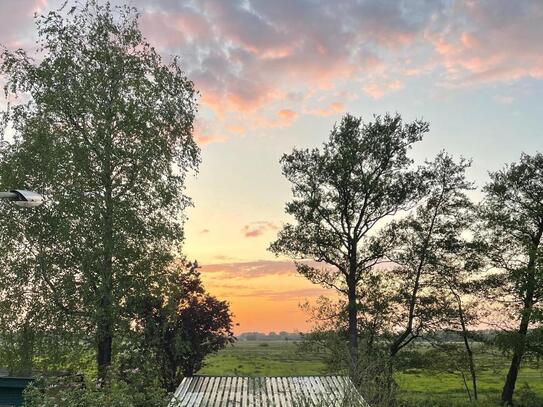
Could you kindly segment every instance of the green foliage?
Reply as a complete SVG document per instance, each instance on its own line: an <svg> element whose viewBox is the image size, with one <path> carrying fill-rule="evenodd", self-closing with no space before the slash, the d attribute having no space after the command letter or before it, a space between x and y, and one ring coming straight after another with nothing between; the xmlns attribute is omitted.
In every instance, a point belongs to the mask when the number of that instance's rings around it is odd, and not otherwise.
<svg viewBox="0 0 543 407"><path fill-rule="evenodd" d="M516 404L520 407L539 407L543 405L543 397L538 396L530 387L527 383L524 383L520 389L518 389L517 398L518 403Z"/></svg>
<svg viewBox="0 0 543 407"><path fill-rule="evenodd" d="M379 239L370 233L377 223L412 205L419 199L424 189L420 173L410 168L413 161L406 155L414 143L420 141L429 128L428 123L418 120L411 123L404 123L399 115L375 116L373 122L363 123L361 119L348 114L332 130L328 141L324 143L321 149L305 150L295 149L281 158L283 174L292 185L293 200L287 203L285 212L295 218L296 224L285 224L270 248L272 252L298 259L311 259L326 266L318 268L306 262L296 262L297 271L313 282L334 289L347 298L347 333L352 375L358 371L358 301L361 283L371 269L382 260L390 244L390 239Z"/></svg>
<svg viewBox="0 0 543 407"><path fill-rule="evenodd" d="M136 370L129 372L112 372L108 385L99 385L97 381L87 379L80 375L57 377L41 377L25 390L25 400L24 407L56 407L60 406L71 407L101 407L105 406L118 407L165 407L171 399L171 395L161 388L156 378L155 372L150 371L144 373Z"/></svg>
<svg viewBox="0 0 543 407"><path fill-rule="evenodd" d="M1 52L0 73L8 79L4 90L12 102L1 123L15 134L12 142L2 142L0 148L0 189L27 187L41 192L46 198L45 204L33 211L24 212L3 203L0 212L0 326L7 330L17 330L25 323L42 332L60 332L94 342L100 374L103 378L112 358L113 341L117 334L125 332L130 323L127 302L147 294L149 287L160 284L161 273L179 251L183 238L183 209L191 202L183 193L185 175L199 164L199 149L192 138L193 122L196 111L195 90L176 59L166 64L152 46L145 41L139 29L137 12L129 7L116 7L91 1L77 5L73 12L55 11L37 18L38 55L29 55L23 50Z"/></svg>
<svg viewBox="0 0 543 407"><path fill-rule="evenodd" d="M356 258L354 276L358 282L364 271L383 255L383 245L367 236L368 232L381 219L411 205L420 195L420 179L416 173L408 170L412 162L406 154L413 143L419 141L428 129L428 124L419 120L405 125L399 115L387 116L376 116L373 122L363 123L361 118L346 115L332 131L329 139L321 149L296 150L282 157L283 174L291 182L294 200L286 204L286 213L294 217L298 224L287 224L280 232L278 238L269 248L275 253L288 255L294 258L311 258L328 264L335 269L315 269L304 264L299 264L299 271L316 283L343 288L346 283L342 274L346 274L349 256Z"/></svg>
<svg viewBox="0 0 543 407"><path fill-rule="evenodd" d="M541 305L543 298L543 154L537 153L533 155L522 154L519 162L508 165L503 169L490 174L491 181L484 187L485 197L479 209L481 225L479 236L484 243L489 262L493 268L493 272L487 277L488 285L494 287L493 295L504 303L504 312L512 321L518 321L518 328L499 338L501 345L508 345L512 353L510 368L503 388L502 401L511 406L518 371L525 353L541 346L528 343L530 325L541 323Z"/></svg>
<svg viewBox="0 0 543 407"><path fill-rule="evenodd" d="M466 193L472 189L472 184L465 179L465 172L470 163L462 159L457 163L445 153L441 152L432 163L427 163L425 171L425 181L428 187L428 194L412 213L402 219L391 222L384 233L394 239L395 245L386 255L396 266L389 272L390 278L394 282L397 310L394 316L398 332L390 346L390 352L393 357L414 339L422 334L427 335L433 331L442 329L450 324L458 325L457 299L466 292L466 285L470 275L466 276L464 264L469 254L469 243L462 237L473 221L471 210L473 206Z"/></svg>
<svg viewBox="0 0 543 407"><path fill-rule="evenodd" d="M1 367L8 369L10 376L29 376L34 369L47 375L61 372L82 371L91 377L96 377L95 356L91 340L82 341L79 336L72 337L63 332L51 331L44 332L31 329L26 332L23 327L18 331L3 331L0 335L0 355Z"/></svg>
<svg viewBox="0 0 543 407"><path fill-rule="evenodd" d="M202 284L197 264L183 261L164 274L164 285L157 287L155 293L142 298L136 298L134 302L127 305L134 311L134 329L139 339L141 351L147 358L153 354L163 387L173 392L184 376L191 376L202 367L203 360L208 354L216 352L234 341L232 329L232 319L228 304L215 298L206 292Z"/></svg>

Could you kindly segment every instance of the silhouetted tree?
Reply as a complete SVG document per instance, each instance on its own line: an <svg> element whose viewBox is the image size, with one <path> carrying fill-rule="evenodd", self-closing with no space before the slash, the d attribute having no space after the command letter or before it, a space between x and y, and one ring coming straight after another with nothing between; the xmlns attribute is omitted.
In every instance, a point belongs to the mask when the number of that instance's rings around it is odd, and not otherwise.
<svg viewBox="0 0 543 407"><path fill-rule="evenodd" d="M454 278L460 269L452 266L452 263L447 261L458 256L467 245L461 234L467 231L472 221L471 210L473 206L466 194L472 188L472 184L465 179L465 170L470 164L463 159L457 163L442 151L433 162L426 164L425 178L430 189L428 194L415 211L404 218L390 223L385 233L395 237L397 244L387 255L396 265L391 272L398 289L400 315L397 316L400 329L390 346L390 354L393 358L399 351L426 330L439 329L446 320L453 314L448 299L448 288L444 285L442 280L447 277Z"/></svg>
<svg viewBox="0 0 543 407"><path fill-rule="evenodd" d="M135 298L131 306L135 312L136 331L142 340L142 352L154 355L163 386L169 391L174 391L183 376L191 376L201 368L205 356L221 349L234 341L232 329L232 318L228 303L221 301L205 292L196 264L182 261L180 265L168 270L165 284L158 288L155 293L139 299Z"/></svg>
<svg viewBox="0 0 543 407"><path fill-rule="evenodd" d="M358 363L358 319L357 288L365 273L382 259L387 243L371 237L369 232L382 220L412 206L420 198L422 182L418 173L410 169L412 161L407 155L408 150L428 131L428 124L418 120L405 125L399 115L376 116L373 122L363 123L361 119L347 114L333 130L321 149L305 150L296 149L282 157L283 174L291 182L294 200L286 204L286 212L296 220L296 224L286 224L270 248L275 254L283 254L298 259L311 259L329 266L325 268L312 267L306 263L297 262L297 270L313 282L334 288L347 297L348 329L348 340L351 363L355 373Z"/></svg>
<svg viewBox="0 0 543 407"><path fill-rule="evenodd" d="M526 350L528 333L530 324L541 320L541 304L543 300L543 251L542 247L543 225L543 154L537 153L533 155L522 154L519 162L504 166L502 170L490 173L491 180L484 188L485 196L480 208L480 215L482 223L481 234L487 245L487 250L491 264L495 269L489 280L491 284L497 287L500 299L504 300L513 318L519 321L518 329L511 333L512 359L502 392L502 402L506 405L513 405L513 395L520 365Z"/></svg>

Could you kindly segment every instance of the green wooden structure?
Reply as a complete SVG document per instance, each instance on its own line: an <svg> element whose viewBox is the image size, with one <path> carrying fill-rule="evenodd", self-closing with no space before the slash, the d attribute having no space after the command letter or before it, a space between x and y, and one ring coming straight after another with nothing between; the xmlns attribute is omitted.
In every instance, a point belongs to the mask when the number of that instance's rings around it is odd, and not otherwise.
<svg viewBox="0 0 543 407"><path fill-rule="evenodd" d="M13 407L22 405L23 401L23 391L32 380L31 378L9 377L0 377L0 407Z"/></svg>

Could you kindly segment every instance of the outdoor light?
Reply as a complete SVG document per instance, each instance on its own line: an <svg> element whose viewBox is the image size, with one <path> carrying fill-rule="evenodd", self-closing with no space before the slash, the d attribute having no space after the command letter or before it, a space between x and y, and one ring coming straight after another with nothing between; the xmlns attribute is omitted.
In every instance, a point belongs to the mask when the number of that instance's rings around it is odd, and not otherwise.
<svg viewBox="0 0 543 407"><path fill-rule="evenodd" d="M41 195L35 192L26 190L12 190L8 192L0 192L0 198L6 198L13 202L17 205L23 207L34 207L38 206L42 204L44 199Z"/></svg>

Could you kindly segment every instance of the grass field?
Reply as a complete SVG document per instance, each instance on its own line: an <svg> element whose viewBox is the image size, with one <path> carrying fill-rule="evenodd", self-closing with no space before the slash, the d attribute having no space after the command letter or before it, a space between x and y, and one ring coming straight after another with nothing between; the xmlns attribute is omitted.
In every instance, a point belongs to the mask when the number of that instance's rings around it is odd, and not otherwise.
<svg viewBox="0 0 543 407"><path fill-rule="evenodd" d="M333 373L326 370L326 366L318 356L298 353L295 341L240 341L215 355L207 357L206 366L198 373L202 375L282 376L299 375L315 375ZM440 400L445 403L450 402L451 407L457 401L468 400L461 376L455 372L438 372L425 369L411 369L395 375L400 388L401 398L414 404L426 400ZM507 370L508 359L497 352L479 349L476 353L476 362L478 370L478 383L480 398L484 400L496 400L500 393ZM543 398L543 366L533 361L526 364L521 371L517 383L517 390L526 385L539 397Z"/></svg>

